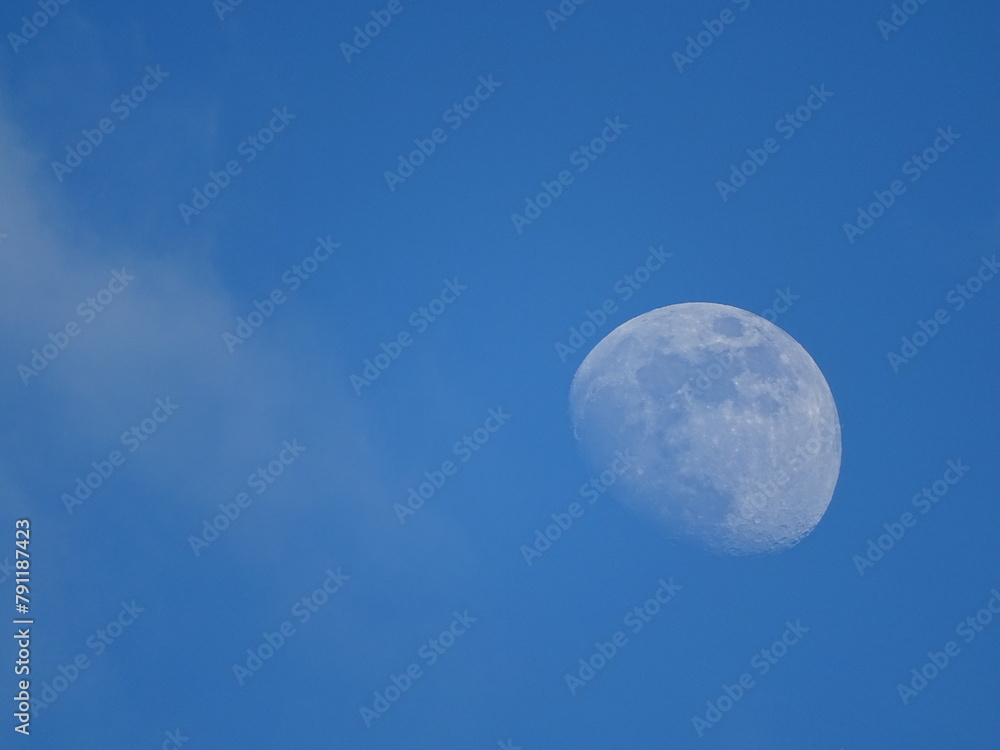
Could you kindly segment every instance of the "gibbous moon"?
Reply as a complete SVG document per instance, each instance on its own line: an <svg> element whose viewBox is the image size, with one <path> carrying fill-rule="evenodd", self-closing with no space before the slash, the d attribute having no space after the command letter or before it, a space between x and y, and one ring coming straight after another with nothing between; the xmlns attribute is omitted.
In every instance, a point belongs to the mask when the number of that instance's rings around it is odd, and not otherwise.
<svg viewBox="0 0 1000 750"><path fill-rule="evenodd" d="M574 432L596 470L615 480L622 501L641 514L651 518L673 538L686 538L719 554L741 555L777 552L795 545L819 523L831 500L841 465L841 436L838 414L829 386L812 358L793 338L769 321L739 308L713 303L684 303L656 309L624 323L599 342L584 360L571 383L570 402Z"/></svg>

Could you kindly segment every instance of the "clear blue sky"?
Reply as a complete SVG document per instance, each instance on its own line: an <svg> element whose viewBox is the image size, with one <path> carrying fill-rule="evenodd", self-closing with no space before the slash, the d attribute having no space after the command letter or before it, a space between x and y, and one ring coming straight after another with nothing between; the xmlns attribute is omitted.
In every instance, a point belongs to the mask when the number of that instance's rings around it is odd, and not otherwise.
<svg viewBox="0 0 1000 750"><path fill-rule="evenodd" d="M999 726L997 609L996 326L1000 285L991 264L1000 251L997 12L985 2L910 2L892 27L892 3L849 2L789 8L761 2L632 3L558 2L436 5L425 0L296 4L184 2L156 5L15 0L0 11L0 317L3 345L0 560L2 615L13 619L14 520L31 519L31 693L38 703L25 742L39 748L563 748L995 748ZM770 558L724 559L673 544L606 494L590 505L578 491L592 476L571 435L566 394L575 369L602 335L642 312L689 300L728 303L772 318L808 350L829 380L843 425L843 466L831 507L815 531L791 551ZM586 511L530 566L521 549L576 500ZM15 645L8 635L0 663L8 709L0 731L14 736ZM610 299L601 327L567 355L555 347ZM617 637L613 658L574 690L565 678ZM912 695L900 692L936 653L951 648L948 664ZM671 256L640 285L625 280L659 247ZM628 614L659 592L668 602L646 621ZM791 643L772 664L760 653L782 637Z"/></svg>

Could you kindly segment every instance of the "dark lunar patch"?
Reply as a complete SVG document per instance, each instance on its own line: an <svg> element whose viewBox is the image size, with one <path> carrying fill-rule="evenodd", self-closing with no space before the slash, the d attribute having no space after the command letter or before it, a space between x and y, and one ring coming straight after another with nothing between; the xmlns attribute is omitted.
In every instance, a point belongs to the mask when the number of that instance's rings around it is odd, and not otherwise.
<svg viewBox="0 0 1000 750"><path fill-rule="evenodd" d="M712 327L715 332L731 338L738 338L743 335L745 328L744 324L736 318L732 316L722 316L717 318L713 322Z"/></svg>

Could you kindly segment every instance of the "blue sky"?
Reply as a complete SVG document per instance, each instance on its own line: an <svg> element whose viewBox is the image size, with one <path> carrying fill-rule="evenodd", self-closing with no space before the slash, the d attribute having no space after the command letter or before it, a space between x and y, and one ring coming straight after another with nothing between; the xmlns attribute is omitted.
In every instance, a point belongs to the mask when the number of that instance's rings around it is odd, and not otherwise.
<svg viewBox="0 0 1000 750"><path fill-rule="evenodd" d="M0 86L0 318L3 327L2 596L13 599L14 520L31 519L31 692L37 702L26 742L41 748L243 747L470 748L993 748L998 732L996 545L995 259L999 243L996 15L986 3L902 2L893 27L893 4L858 1L796 9L750 2L632 3L548 3L441 5L420 2L215 6L207 0L158 6L17 1L0 11L4 61ZM834 392L844 434L841 476L825 519L802 543L777 557L726 559L673 543L605 494L530 566L521 552L593 475L573 439L566 396L575 369L603 334L647 310L687 301L721 302L770 316L812 354ZM611 298L614 310L584 345L562 358L555 346ZM621 631L612 659L575 691L564 678ZM671 256L625 299L620 284L653 250ZM442 485L411 515L395 509L427 474ZM900 690L927 661L952 656L914 696ZM888 526L902 535L876 562L858 565ZM666 602L636 631L631 611L659 593ZM4 689L16 694L16 649L7 638ZM705 719L744 680L738 700L700 731L693 718ZM345 48L369 21L381 30L356 52ZM376 694L406 684L384 712ZM785 637L773 664L760 653Z"/></svg>

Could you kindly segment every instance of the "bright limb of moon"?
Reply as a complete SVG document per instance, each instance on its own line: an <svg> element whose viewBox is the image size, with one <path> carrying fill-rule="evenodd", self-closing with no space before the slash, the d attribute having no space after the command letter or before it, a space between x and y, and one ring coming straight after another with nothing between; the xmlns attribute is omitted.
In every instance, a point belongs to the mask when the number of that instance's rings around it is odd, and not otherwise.
<svg viewBox="0 0 1000 750"><path fill-rule="evenodd" d="M738 555L777 552L796 544L818 524L831 500L840 470L842 433L832 393L821 371L802 346L777 326L745 310L716 303L684 303L657 309L626 322L599 342L580 365L569 392L574 432L596 470L621 469L620 455L631 457L617 480L620 499L641 514L652 518L673 537L686 537L718 553Z"/></svg>

